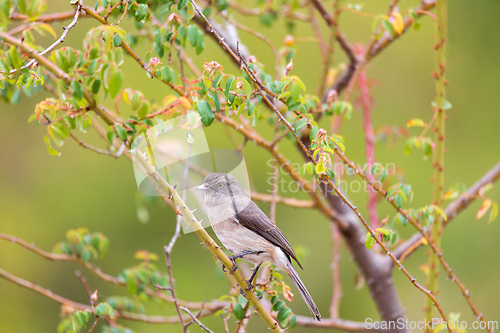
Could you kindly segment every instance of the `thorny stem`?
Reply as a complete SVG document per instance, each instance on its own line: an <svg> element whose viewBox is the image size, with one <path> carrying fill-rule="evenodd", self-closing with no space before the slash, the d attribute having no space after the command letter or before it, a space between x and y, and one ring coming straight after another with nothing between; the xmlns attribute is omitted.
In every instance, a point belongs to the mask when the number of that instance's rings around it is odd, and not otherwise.
<svg viewBox="0 0 500 333"><path fill-rule="evenodd" d="M434 129L435 135L434 164L433 183L433 203L439 207L442 205L444 189L444 163L445 141L445 120L446 112L444 108L444 103L446 99L446 52L447 30L447 0L438 0L436 6L436 11L437 21L435 26L436 42L434 47L436 51L436 69L435 73L436 83L436 95L435 104L433 111L436 115L436 124ZM437 294L439 270L438 259L435 253L431 253L429 258L428 289ZM440 216L436 214L434 223L431 227L431 239L438 248L441 243L441 239L443 224L443 220ZM425 318L432 321L433 317L433 306L427 300L425 310ZM429 333L431 332L428 328L425 332Z"/></svg>

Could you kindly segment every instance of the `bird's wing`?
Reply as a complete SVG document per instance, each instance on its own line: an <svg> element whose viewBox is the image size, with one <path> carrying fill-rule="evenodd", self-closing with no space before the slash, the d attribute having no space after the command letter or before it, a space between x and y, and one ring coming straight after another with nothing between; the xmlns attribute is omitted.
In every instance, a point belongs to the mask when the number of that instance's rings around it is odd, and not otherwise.
<svg viewBox="0 0 500 333"><path fill-rule="evenodd" d="M286 238L281 231L252 200L249 205L239 212L235 216L240 224L256 233L283 250L285 254L286 254L295 260L301 269L303 269L296 256L291 246Z"/></svg>

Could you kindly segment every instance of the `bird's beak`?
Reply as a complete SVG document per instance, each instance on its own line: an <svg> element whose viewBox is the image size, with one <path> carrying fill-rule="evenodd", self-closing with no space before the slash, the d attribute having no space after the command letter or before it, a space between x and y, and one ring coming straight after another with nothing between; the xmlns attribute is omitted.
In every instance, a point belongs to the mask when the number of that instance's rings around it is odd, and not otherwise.
<svg viewBox="0 0 500 333"><path fill-rule="evenodd" d="M195 186L195 190L202 191L207 191L208 189L208 187L204 184L201 185L196 187Z"/></svg>

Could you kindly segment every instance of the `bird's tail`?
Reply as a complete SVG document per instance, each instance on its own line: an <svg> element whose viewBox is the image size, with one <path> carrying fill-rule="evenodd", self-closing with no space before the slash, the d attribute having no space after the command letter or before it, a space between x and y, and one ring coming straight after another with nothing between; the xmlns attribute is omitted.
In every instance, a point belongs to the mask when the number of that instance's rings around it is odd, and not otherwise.
<svg viewBox="0 0 500 333"><path fill-rule="evenodd" d="M316 318L319 322L321 319L321 315L316 305L308 291L290 262L287 264L289 271L289 275L296 287L299 291L301 295L309 309L314 318Z"/></svg>

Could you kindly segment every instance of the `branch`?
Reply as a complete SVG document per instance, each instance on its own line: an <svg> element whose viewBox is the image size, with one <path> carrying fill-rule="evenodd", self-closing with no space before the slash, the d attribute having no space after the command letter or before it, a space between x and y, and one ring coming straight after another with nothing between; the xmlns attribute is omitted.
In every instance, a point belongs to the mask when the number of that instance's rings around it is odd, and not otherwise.
<svg viewBox="0 0 500 333"><path fill-rule="evenodd" d="M444 178L445 128L446 110L442 107L446 99L446 52L447 28L447 0L439 0L436 5L437 23L436 21L435 35L436 43L435 47L436 53L436 68L435 75L436 81L435 102L436 106L432 109L436 115L436 124L434 130L435 134L434 141L435 145L434 149L433 178L433 204L441 208L443 200L444 188ZM430 290L437 292L438 288L438 282L439 268L437 256L431 252L428 262L429 266L428 281L428 286ZM441 243L443 226L443 218L434 212L435 217L435 221L432 225L431 233L431 237L436 246L439 247ZM428 299L425 308L425 316L426 320L433 320L433 307ZM426 329L426 333L430 333L431 329Z"/></svg>
<svg viewBox="0 0 500 333"><path fill-rule="evenodd" d="M312 318L304 316L296 315L297 325L308 327L313 327L319 329L334 329L349 332L379 332L379 330L371 329L367 329L365 322L357 322L348 320L344 320L339 318L323 318L320 322L316 321Z"/></svg>
<svg viewBox="0 0 500 333"><path fill-rule="evenodd" d="M184 94L181 89L174 84L166 81L161 78L156 76L155 74L139 56L123 39L120 45L124 51L128 54L148 73L150 77L154 77L158 79L162 82L166 84L177 93L181 96L185 95ZM88 14L104 25L109 25L109 23L96 12L84 5L82 5L82 9Z"/></svg>
<svg viewBox="0 0 500 333"><path fill-rule="evenodd" d="M195 316L186 308L181 306L180 308L188 314L193 320L195 322L204 330L207 332L211 333L215 333L209 329Z"/></svg>
<svg viewBox="0 0 500 333"><path fill-rule="evenodd" d="M489 184L493 184L500 179L500 162L499 162L475 183L461 195L447 206L445 210L445 214L447 218L443 225L446 226L454 219L474 201L477 199L479 192L484 185ZM416 233L399 246L392 252L402 261L404 256L405 257L410 254L420 246L423 238L421 234Z"/></svg>
<svg viewBox="0 0 500 333"><path fill-rule="evenodd" d="M64 42L66 37L69 32L77 23L81 12L82 6L82 1L84 0L79 0L77 4L77 7L72 21L68 26L64 27L63 28L64 31L60 38L58 39L51 45L43 51L38 54L41 56L43 56L51 51L58 45ZM31 66L36 64L36 59L32 59L26 64L20 68L11 70L9 74L13 74L23 69L31 67Z"/></svg>
<svg viewBox="0 0 500 333"><path fill-rule="evenodd" d="M92 264L88 262L83 262L77 255L58 254L45 251L37 247L33 244L31 244L20 238L0 233L0 239L6 240L14 244L19 245L28 250L46 259L53 261L74 261L83 266L102 280L115 285L126 287L126 283L113 276L103 272ZM199 309L206 308L211 311L217 311L228 305L226 302L220 302L216 301L208 303L191 302L180 300L178 301L180 305L194 309ZM173 298L163 293L162 293L149 289L145 289L145 293L150 296L158 298L171 303L173 302Z"/></svg>
<svg viewBox="0 0 500 333"><path fill-rule="evenodd" d="M0 277L1 277L20 286L36 292L41 295L53 300L59 303L77 310L83 311L88 310L93 313L93 310L91 306L76 302L59 295L32 282L22 279L0 268ZM179 322L179 317L175 316L168 317L158 316L151 316L140 314L119 311L115 309L114 313L117 318L153 324L173 324ZM200 315L205 316L213 313L217 310L206 310ZM187 316L183 319L187 320L191 317Z"/></svg>

